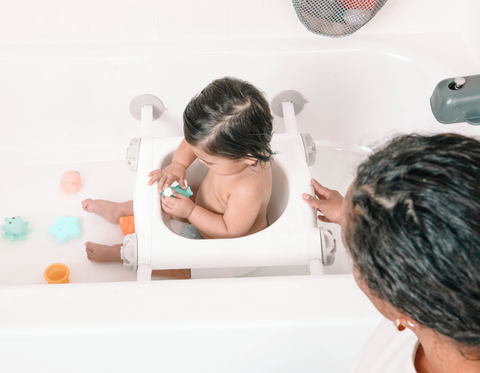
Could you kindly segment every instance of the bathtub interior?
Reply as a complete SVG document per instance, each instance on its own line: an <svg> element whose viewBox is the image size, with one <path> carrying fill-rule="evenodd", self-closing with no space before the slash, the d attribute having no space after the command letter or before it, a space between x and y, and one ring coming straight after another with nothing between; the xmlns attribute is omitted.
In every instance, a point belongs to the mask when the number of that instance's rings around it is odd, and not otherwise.
<svg viewBox="0 0 480 373"><path fill-rule="evenodd" d="M8 181L0 185L0 203L4 217L20 216L24 221L28 221L33 232L27 235L27 240L11 241L0 237L0 285L44 284L43 272L48 265L59 262L66 264L70 269L70 283L90 283L120 281L136 281L136 274L125 271L121 263L97 263L88 261L85 251L85 241L110 245L122 243L124 237L118 225L111 224L95 214L84 212L80 202L88 198L101 199L122 202L132 198L137 173L127 170L126 161L96 162L2 169L3 180ZM288 202L288 181L280 164L273 162L272 167L273 181L272 198L268 210L269 223L273 225L285 209ZM75 238L63 244L58 244L55 239L47 234L48 229L59 216L78 217L81 221L82 236ZM245 276L249 277L293 275L309 275L308 266L278 266L276 267L261 267ZM59 189L59 179L67 170L77 170L82 178L82 185L78 193L66 193ZM198 187L206 174L207 168L196 160L187 173L187 179L192 187ZM326 273L348 273L350 269L348 255L331 266L326 268ZM165 219L170 228L178 233L182 226ZM173 151L163 162L161 168L172 161ZM315 176L315 166L311 175ZM208 278L208 273L201 276ZM342 247L338 246L341 255ZM161 279L154 276L153 280Z"/></svg>
<svg viewBox="0 0 480 373"><path fill-rule="evenodd" d="M107 370L159 366L159 350L166 371L177 369L179 361L222 370L253 371L262 363L275 363L279 371L308 371L349 372L356 356L378 321L371 304L355 286L352 276L302 276L137 283L135 274L126 272L120 264L91 263L86 259L83 243L88 240L114 244L124 240L121 231L97 216L83 212L78 201L89 197L123 201L131 198L136 175L126 169L123 158L130 139L139 135L139 124L128 112L129 101L138 94L151 93L161 98L169 109L156 124L163 135L181 136L181 113L188 100L213 79L225 75L239 76L263 88L269 100L283 89L298 89L310 101L296 118L301 132L311 132L317 146L317 160L310 173L325 186L345 192L353 178L355 167L371 146L398 132L456 132L478 136L478 127L461 124L442 126L431 115L428 100L437 82L447 77L478 74L479 62L468 55L469 45L457 34L376 35L330 40L314 38L195 44L78 47L60 48L49 46L3 48L0 52L0 94L2 118L0 144L0 218L19 215L29 222L33 231L25 241L10 242L0 238L0 285L45 284L42 271L53 262L63 262L70 266L72 286L17 286L12 290L2 287L2 344L7 366L18 367L17 371L34 371L39 366L58 371L74 361L82 371L95 370L108 354L112 358ZM58 215L79 216L85 235L60 246L45 232ZM62 195L58 189L58 179L67 169L80 171L85 185L76 195ZM333 266L326 268L326 273L350 273L348 256L342 247ZM259 268L255 276L303 274L300 268ZM134 338L138 343L131 345L131 359L118 359L118 352ZM341 244L339 226L320 223L334 232L338 248ZM192 359L182 359L186 340L194 354ZM86 345L94 347L88 359L77 357ZM284 132L283 119L275 118L275 132ZM462 59L450 51L462 49ZM237 350L228 349L234 343L243 345ZM159 335L171 335L173 339L155 338ZM24 360L25 351L35 358ZM222 342L212 350L213 340ZM128 305L125 299L138 300Z"/></svg>
<svg viewBox="0 0 480 373"><path fill-rule="evenodd" d="M310 173L325 186L345 192L353 177L355 164L364 156L363 150L397 132L455 132L478 136L478 128L464 124L444 126L435 121L429 106L429 98L436 84L447 77L478 74L478 60L468 55L468 47L460 36L452 34L441 35L422 35L366 36L341 40L309 38L295 40L216 43L183 43L102 48L86 46L64 49L46 46L33 49L27 47L3 48L0 52L0 99L2 103L2 136L0 140L0 168L2 175L0 186L0 218L17 215L30 222L33 231L26 240L11 242L0 237L0 284L43 284L43 270L53 262L64 262L71 267L71 282L131 281L134 275L124 271L121 265L92 263L86 260L83 243L87 240L112 244L123 242L121 230L96 216L82 211L78 201L90 197L121 201L131 199L135 175L127 170L123 161L129 140L140 133L139 123L129 115L129 101L138 94L149 93L161 98L168 109L156 123L154 136L177 136L182 134L182 112L189 100L213 79L227 75L241 77L262 88L269 100L284 89L298 90L310 101L296 118L300 132L311 133L317 145L317 160ZM46 233L49 225L59 215L79 216L82 220L83 236L60 246ZM58 179L68 169L77 169L85 180L84 188L75 195L58 195ZM333 231L338 247L335 265L326 268L326 274L350 273L350 260L341 242L339 226L320 223ZM306 268L259 269L255 275L307 274ZM460 60L448 52L461 47L467 54ZM284 132L283 118L275 118L275 133Z"/></svg>

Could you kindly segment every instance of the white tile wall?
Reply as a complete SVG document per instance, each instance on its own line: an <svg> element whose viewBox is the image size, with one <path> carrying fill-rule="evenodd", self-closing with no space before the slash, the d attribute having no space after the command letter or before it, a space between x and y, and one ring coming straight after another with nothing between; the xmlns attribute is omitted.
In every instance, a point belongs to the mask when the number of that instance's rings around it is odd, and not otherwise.
<svg viewBox="0 0 480 373"><path fill-rule="evenodd" d="M228 28L228 10L192 11L169 12L159 12L159 32L161 40L185 40L214 39L223 39L227 38Z"/></svg>
<svg viewBox="0 0 480 373"><path fill-rule="evenodd" d="M13 14L41 14L49 12L49 7L48 0L0 0L0 15Z"/></svg>
<svg viewBox="0 0 480 373"><path fill-rule="evenodd" d="M464 36L472 47L474 53L480 62L480 23L478 20L480 13L480 0L471 0L466 12L466 16L463 23L463 30Z"/></svg>
<svg viewBox="0 0 480 373"><path fill-rule="evenodd" d="M71 13L94 12L114 12L121 11L121 0L55 0L48 0L50 7L50 11L54 13Z"/></svg>
<svg viewBox="0 0 480 373"><path fill-rule="evenodd" d="M148 42L160 40L180 40L297 37L316 36L308 31L299 23L290 0L0 0L0 44L6 44L128 42ZM467 22L473 29L478 30L477 21L468 7L477 11L480 0L389 0L377 16L356 34L368 34L438 32L465 32Z"/></svg>
<svg viewBox="0 0 480 373"><path fill-rule="evenodd" d="M161 11L184 10L191 10L192 6L193 0L121 0L122 7L122 11L126 12L145 11Z"/></svg>
<svg viewBox="0 0 480 373"><path fill-rule="evenodd" d="M42 43L47 41L54 43L84 43L90 41L88 29L89 22L86 16L81 14L67 14L63 15L55 14L40 14L36 15L26 15L21 17L19 21L19 30L22 41L26 40L30 43Z"/></svg>
<svg viewBox="0 0 480 373"><path fill-rule="evenodd" d="M297 18L293 9L285 8L271 8L273 9L242 10L231 12L229 18L229 37L234 38L251 38L280 37L292 37L296 36Z"/></svg>

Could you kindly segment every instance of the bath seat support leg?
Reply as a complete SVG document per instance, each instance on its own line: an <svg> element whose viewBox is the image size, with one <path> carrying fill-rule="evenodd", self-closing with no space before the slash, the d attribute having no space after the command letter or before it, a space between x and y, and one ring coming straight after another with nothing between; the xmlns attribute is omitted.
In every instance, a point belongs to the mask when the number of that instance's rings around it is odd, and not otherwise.
<svg viewBox="0 0 480 373"><path fill-rule="evenodd" d="M291 134L296 134L298 133L298 129L295 117L294 105L292 101L287 100L282 102L282 106L285 125L286 133Z"/></svg>
<svg viewBox="0 0 480 373"><path fill-rule="evenodd" d="M153 135L153 107L150 105L144 105L141 109L141 137L152 137Z"/></svg>
<svg viewBox="0 0 480 373"><path fill-rule="evenodd" d="M145 264L140 264L137 271L137 281L151 281L152 269L153 269L151 265Z"/></svg>

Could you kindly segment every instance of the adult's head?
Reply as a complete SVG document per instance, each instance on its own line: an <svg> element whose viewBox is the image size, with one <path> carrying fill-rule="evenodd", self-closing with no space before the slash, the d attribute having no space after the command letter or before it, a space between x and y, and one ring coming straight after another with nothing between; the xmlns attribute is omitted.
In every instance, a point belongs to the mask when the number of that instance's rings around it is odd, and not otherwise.
<svg viewBox="0 0 480 373"><path fill-rule="evenodd" d="M372 155L358 167L357 176L346 195L343 212L343 237L354 262L354 271L357 281L380 311L388 312L382 304L390 305L421 325L450 338L462 350L480 358L480 141L452 133L432 136L409 135L397 137Z"/></svg>
<svg viewBox="0 0 480 373"><path fill-rule="evenodd" d="M268 162L272 160L273 154L270 145L273 129L273 119L268 102L262 92L250 83L233 77L225 77L212 82L190 101L183 114L184 124L184 135L187 142L194 147L199 147L208 154L215 156L236 160L248 158L261 162Z"/></svg>

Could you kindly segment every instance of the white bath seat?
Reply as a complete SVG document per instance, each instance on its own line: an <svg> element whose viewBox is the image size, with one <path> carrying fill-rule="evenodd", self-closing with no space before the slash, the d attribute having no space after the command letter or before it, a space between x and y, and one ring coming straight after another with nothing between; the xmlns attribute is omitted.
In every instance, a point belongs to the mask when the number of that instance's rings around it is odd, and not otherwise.
<svg viewBox="0 0 480 373"><path fill-rule="evenodd" d="M233 239L199 240L190 240L176 234L172 229L170 220L161 210L157 185L148 186L148 174L152 169L164 167L169 164L182 138L142 138L140 148L137 178L134 196L135 232L134 237L127 236L125 242L130 244L137 243L138 248L135 259L128 259L128 268L141 272L145 271L144 279L148 280L152 269L202 268L225 268L254 267L264 266L307 265L312 260L321 260L322 256L320 235L317 227L316 211L302 200L302 193L314 194L310 182L310 173L306 163L302 139L299 134L280 134L273 136L272 148L277 154L272 165L273 183L272 197L267 212L270 226L264 230L249 236ZM192 187L198 188L208 169L197 161L188 168L186 177ZM124 248L125 252L132 251Z"/></svg>

